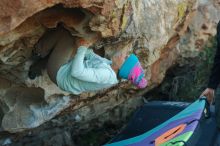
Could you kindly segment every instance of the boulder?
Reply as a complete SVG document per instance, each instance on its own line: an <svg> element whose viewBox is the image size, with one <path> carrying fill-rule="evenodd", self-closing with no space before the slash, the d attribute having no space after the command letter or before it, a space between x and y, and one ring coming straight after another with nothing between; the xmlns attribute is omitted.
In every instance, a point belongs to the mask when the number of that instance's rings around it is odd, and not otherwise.
<svg viewBox="0 0 220 146"><path fill-rule="evenodd" d="M168 68L175 64L180 53L176 46L188 27L197 9L197 0L180 0L176 1L170 0L140 0L136 1L130 0L77 0L73 1L59 0L43 0L39 1L29 0L17 0L13 3L7 0L1 0L0 5L0 74L2 80L7 80L7 85L0 81L0 88L1 104L4 112L4 116L2 122L2 128L10 132L19 132L36 127L58 115L58 121L64 125L72 121L71 124L77 124L74 117L81 120L76 129L80 129L89 125L89 121L102 117L98 124L100 125L106 121L120 118L125 118L129 112L141 104L141 95L160 84L163 79ZM46 71L42 69L42 74L33 80L28 77L29 66L33 64L32 53L34 46L38 40L47 29L53 28L61 21L69 31L76 36L84 36L88 35L88 31L94 31L101 34L102 40L92 46L96 49L104 48L107 57L111 58L113 51L120 49L128 50L134 53L139 57L145 73L145 77L149 80L149 84L147 88L141 90L136 88L126 81L122 81L114 87L105 90L89 93L83 93L78 96L67 93L58 88L49 78Z"/></svg>

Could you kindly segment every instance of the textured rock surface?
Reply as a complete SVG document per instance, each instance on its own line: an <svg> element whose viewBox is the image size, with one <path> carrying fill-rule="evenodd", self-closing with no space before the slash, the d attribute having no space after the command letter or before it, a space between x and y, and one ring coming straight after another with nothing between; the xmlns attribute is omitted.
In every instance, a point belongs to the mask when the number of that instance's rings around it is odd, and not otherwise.
<svg viewBox="0 0 220 146"><path fill-rule="evenodd" d="M190 24L186 33L180 40L179 47L180 54L182 58L180 62L178 63L183 64L187 62L184 62L184 58L193 57L197 56L199 52L204 45L210 37L216 35L216 28L217 24L220 19L220 1L218 0L209 1L207 0L199 0L198 2L198 6L196 16L195 16Z"/></svg>
<svg viewBox="0 0 220 146"><path fill-rule="evenodd" d="M6 0L1 0L0 5L1 10L0 21L0 75L7 84L0 85L0 93L2 107L4 107L3 128L9 131L14 132L20 131L38 126L58 114L63 109L69 106L61 115L59 121L61 125L70 122L72 118L78 114L81 122L78 125L78 129L89 125L88 121L94 120L104 114L105 116L99 121L101 125L106 120L111 119L112 110L117 106L125 104L130 104L129 100L137 103L132 106L128 105L133 109L141 104L139 96L157 85L163 80L166 70L175 63L179 53L178 49L175 47L179 40L186 30L189 23L195 12L197 7L196 0L180 0L176 1L170 0L141 0L137 1L129 0L117 0L113 1L107 0L78 0L74 1L58 0L43 0L39 1L31 0L18 0L13 4ZM138 90L126 82L122 82L117 86L104 91L100 91L96 93L83 93L78 97L71 95L70 101L53 111L49 119L45 119L38 115L35 115L31 107L37 107L43 103L42 109L53 106L53 103L58 103L62 98L57 98L69 94L62 91L55 86L48 78L46 71L43 71L42 75L34 80L30 80L27 75L29 67L32 62L31 55L34 45L47 28L54 27L60 20L68 27L72 34L82 36L86 35L82 28L89 28L102 34L103 39L94 46L97 48L105 48L106 54L110 57L113 50L122 49L128 49L132 46L130 51L138 55L146 73L146 77L149 81L149 87L143 90ZM24 97L12 95L8 95L15 87L33 89L30 87L40 87L44 90L44 94L39 97L40 101L36 102L34 97ZM22 120L12 124L10 122L13 116L7 117L14 114L22 119L22 116L27 120L35 117L36 124L27 126ZM127 112L119 112L125 115L120 117L126 117ZM51 98L58 99L53 102L49 102ZM26 102L26 98L30 98L31 101ZM19 108L22 104L26 104L23 108ZM12 98L12 103L6 100ZM72 9L80 6L81 9ZM21 114L24 110L27 114ZM19 90L13 94L18 94ZM44 114L46 110L39 114ZM83 24L80 22L85 19ZM32 117L26 115L33 115Z"/></svg>

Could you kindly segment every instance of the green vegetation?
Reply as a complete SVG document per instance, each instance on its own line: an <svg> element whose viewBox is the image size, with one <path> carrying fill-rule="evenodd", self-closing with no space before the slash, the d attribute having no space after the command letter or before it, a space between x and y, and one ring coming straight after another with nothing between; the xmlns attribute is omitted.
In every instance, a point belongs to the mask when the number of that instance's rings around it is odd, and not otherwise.
<svg viewBox="0 0 220 146"><path fill-rule="evenodd" d="M172 85L174 88L173 92L170 93L172 98L178 97L177 98L182 101L189 100L193 100L198 98L203 90L207 87L209 77L213 62L214 54L215 56L216 42L214 37L210 39L210 40L205 46L205 48L200 52L199 56L193 59L188 58L191 60L189 61L192 65L185 66L186 70L182 72L183 73L173 78L173 83ZM183 80L183 82L180 81Z"/></svg>
<svg viewBox="0 0 220 146"><path fill-rule="evenodd" d="M166 77L161 85L156 89L146 95L147 99L149 96L150 98L155 100L156 95L156 99L180 101L192 101L198 98L202 92L207 86L209 77L213 62L214 54L215 56L216 42L215 37L212 37L204 47L204 49L200 52L198 56L194 58L185 58L184 60L188 63L183 66L179 66L178 64L172 68L168 71Z"/></svg>
<svg viewBox="0 0 220 146"><path fill-rule="evenodd" d="M77 146L100 146L105 144L112 138L119 133L120 129L127 123L128 119L124 120L126 121L121 121L113 122L115 123L109 122L104 124L103 127L98 127L87 132L83 133L79 135L73 135L74 142L75 142Z"/></svg>

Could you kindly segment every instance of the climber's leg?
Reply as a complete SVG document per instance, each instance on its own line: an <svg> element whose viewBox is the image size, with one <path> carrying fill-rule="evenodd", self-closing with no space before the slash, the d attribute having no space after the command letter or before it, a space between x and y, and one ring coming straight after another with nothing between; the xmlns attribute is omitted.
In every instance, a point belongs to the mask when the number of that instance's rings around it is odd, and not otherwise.
<svg viewBox="0 0 220 146"><path fill-rule="evenodd" d="M57 72L61 66L69 61L70 57L75 55L76 51L75 38L71 35L69 31L63 28L60 30L59 31L59 40L57 40L56 44L50 56L48 61L47 68L48 74L51 80L55 83L56 83L56 76Z"/></svg>
<svg viewBox="0 0 220 146"><path fill-rule="evenodd" d="M50 29L48 30L47 30L34 46L33 54L31 54L35 57L38 57L43 58L47 56L51 51L56 44L56 43L58 39L59 38L58 33L59 30L55 29Z"/></svg>
<svg viewBox="0 0 220 146"><path fill-rule="evenodd" d="M48 60L48 55L47 57L40 59L35 62L31 65L29 69L28 76L30 79L35 79L37 77L42 75L42 70L46 69L46 65Z"/></svg>
<svg viewBox="0 0 220 146"><path fill-rule="evenodd" d="M35 62L30 66L29 70L28 75L30 79L35 79L35 77L42 75L42 70L46 68L45 67L49 54L52 50L56 43L58 39L58 29L48 29L43 35L34 46L34 49L32 53L32 60Z"/></svg>

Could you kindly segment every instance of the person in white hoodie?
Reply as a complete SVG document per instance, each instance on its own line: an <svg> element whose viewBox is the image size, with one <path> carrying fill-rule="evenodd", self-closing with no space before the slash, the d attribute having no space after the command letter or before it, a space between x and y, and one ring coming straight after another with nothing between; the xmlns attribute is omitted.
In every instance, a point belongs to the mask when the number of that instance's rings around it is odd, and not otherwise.
<svg viewBox="0 0 220 146"><path fill-rule="evenodd" d="M52 81L58 85L62 89L73 94L79 94L85 91L95 91L106 88L110 87L118 83L117 75L118 73L119 77L131 80L137 87L142 88L146 87L147 82L144 78L144 73L137 58L134 54L129 56L125 53L116 53L112 59L112 61L102 57L92 51L94 50L87 48L97 40L98 36L97 34L91 33L91 36L87 36L87 38L79 38L71 35L69 31L63 27L59 26L58 28L53 31L42 36L42 37L35 46L36 50L52 50L48 61L47 68L48 74ZM51 51L48 51L45 55L38 51L43 57Z"/></svg>

